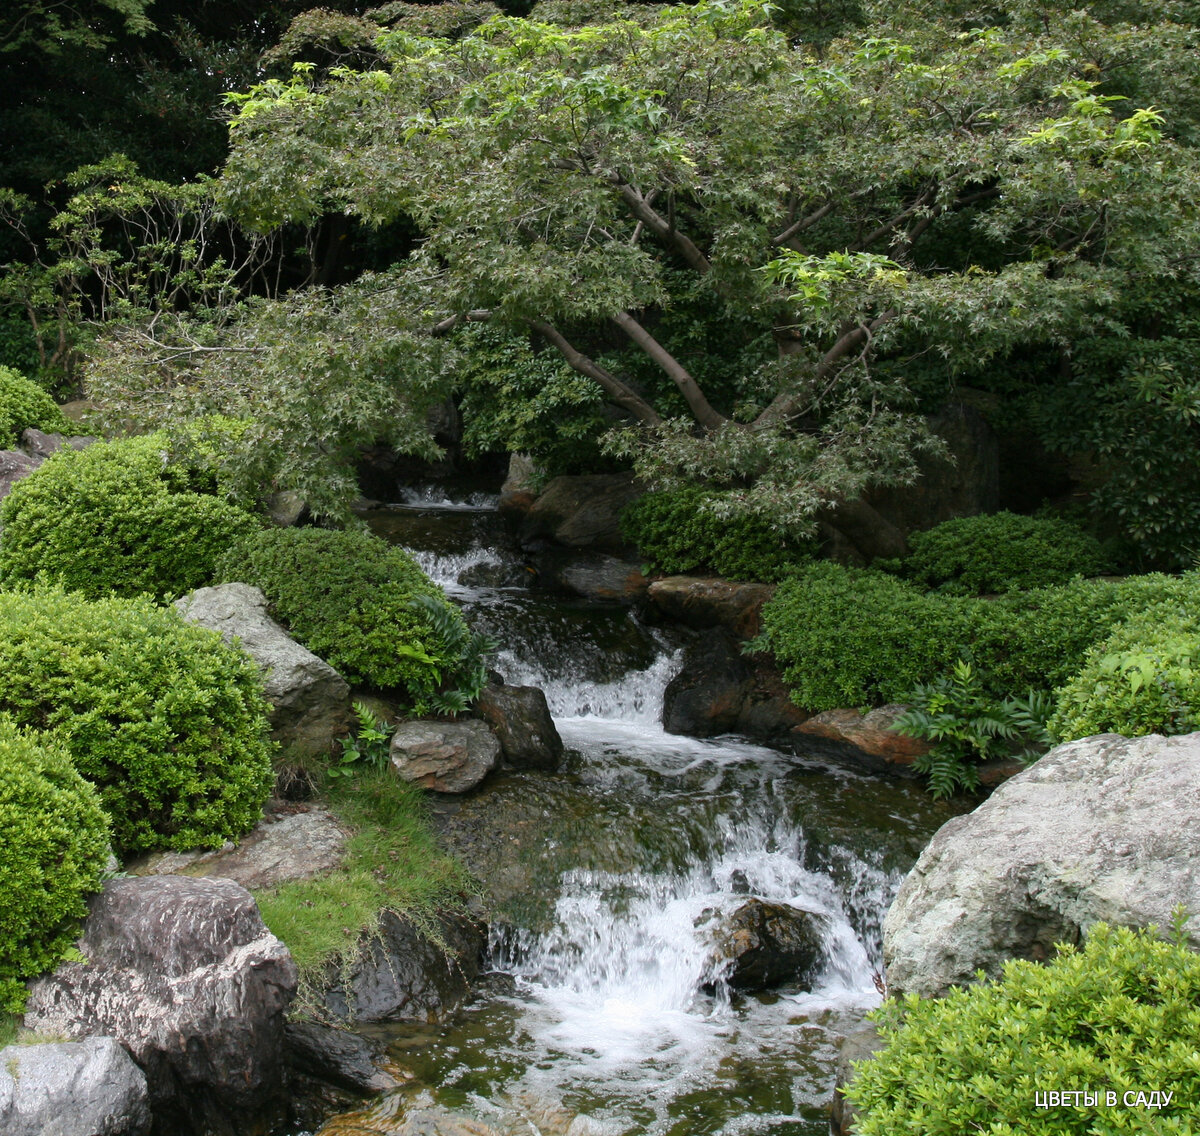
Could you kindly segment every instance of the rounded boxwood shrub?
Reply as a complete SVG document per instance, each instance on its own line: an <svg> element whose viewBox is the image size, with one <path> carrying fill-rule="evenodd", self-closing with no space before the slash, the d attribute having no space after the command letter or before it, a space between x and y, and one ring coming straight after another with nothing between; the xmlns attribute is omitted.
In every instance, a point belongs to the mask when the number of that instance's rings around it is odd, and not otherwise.
<svg viewBox="0 0 1200 1136"><path fill-rule="evenodd" d="M0 366L0 448L12 448L18 445L23 430L34 427L47 432L71 432L71 426L51 397L40 387L8 366Z"/></svg>
<svg viewBox="0 0 1200 1136"><path fill-rule="evenodd" d="M900 1132L950 1136L978 1132L1001 1136L1090 1136L1095 1133L1148 1132L1190 1133L1200 1106L1200 1073L1195 1056L1200 1028L1200 957L1185 946L1181 928L1172 942L1159 941L1151 932L1095 925L1082 949L1064 946L1046 966L1022 960L1007 962L1001 981L953 989L945 998L922 1001L914 995L888 1002L874 1014L886 1044L873 1058L859 1063L846 1094L856 1107L855 1131L861 1136L897 1136ZM1062 1090L1100 1092L1097 1103L1038 1108L1036 1094ZM1127 1104L1125 1091L1171 1091L1171 1102L1152 1111Z"/></svg>
<svg viewBox="0 0 1200 1136"><path fill-rule="evenodd" d="M365 531L338 531L312 528L266 529L245 536L219 561L218 574L223 581L240 581L260 588L268 598L273 614L308 648L327 661L350 682L381 688L400 688L419 711L463 709L487 679L482 657L483 641L469 632L459 612L406 552ZM439 695L462 695L446 704Z"/></svg>
<svg viewBox="0 0 1200 1136"><path fill-rule="evenodd" d="M899 699L919 684L949 669L969 640L973 610L980 601L926 594L911 584L880 572L847 568L820 561L801 568L783 582L762 610L762 632L749 649L769 649L781 665L793 702L813 713L839 707L863 706Z"/></svg>
<svg viewBox="0 0 1200 1136"><path fill-rule="evenodd" d="M1007 512L953 519L909 538L910 554L898 566L899 573L925 587L938 589L949 593L979 595L1062 584L1078 575L1094 575L1104 570L1106 561L1098 540L1067 522L1059 519L1022 516Z"/></svg>
<svg viewBox="0 0 1200 1136"><path fill-rule="evenodd" d="M159 608L146 598L88 601L79 595L48 589L21 593L0 593L0 713L10 714L19 724L53 731L71 755L78 771L96 787L111 822L114 845L120 852L217 846L256 823L272 782L272 750L259 669L245 654L225 644L217 633L185 623L175 610Z"/></svg>
<svg viewBox="0 0 1200 1136"><path fill-rule="evenodd" d="M0 715L0 1009L15 1013L23 1011L25 996L23 982L53 967L74 939L80 919L86 914L85 896L99 889L108 845L108 822L94 789L78 774L63 744L51 736L22 731L7 717Z"/></svg>
<svg viewBox="0 0 1200 1136"><path fill-rule="evenodd" d="M621 515L621 531L626 540L635 545L653 571L664 574L684 574L705 570L735 580L778 581L795 565L811 559L816 545L787 536L757 517L718 518L709 507L719 502L719 493L695 487L680 490L648 493L628 506Z"/></svg>
<svg viewBox="0 0 1200 1136"><path fill-rule="evenodd" d="M215 487L213 472L169 461L166 435L155 434L92 445L82 451L62 450L14 486L0 508L0 578L10 584L43 578L89 596L183 593L210 582L215 560L238 536L257 527L255 519L219 497L193 490Z"/></svg>
<svg viewBox="0 0 1200 1136"><path fill-rule="evenodd" d="M1132 737L1150 734L1177 735L1200 729L1200 607L1163 603L1132 616L1088 652L1080 670L1056 691L1057 708L1048 726L1063 741L1110 732Z"/></svg>

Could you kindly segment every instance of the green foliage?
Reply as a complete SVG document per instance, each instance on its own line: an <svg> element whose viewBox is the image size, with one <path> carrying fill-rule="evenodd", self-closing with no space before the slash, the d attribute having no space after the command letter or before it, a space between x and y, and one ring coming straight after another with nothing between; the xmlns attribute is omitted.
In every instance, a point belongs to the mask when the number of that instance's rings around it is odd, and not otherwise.
<svg viewBox="0 0 1200 1136"><path fill-rule="evenodd" d="M766 581L778 581L795 565L811 558L815 546L810 542L797 540L757 517L742 515L721 515L722 495L698 487L667 492L650 492L626 507L621 518L621 531L656 573L683 574L706 570L731 579Z"/></svg>
<svg viewBox="0 0 1200 1136"><path fill-rule="evenodd" d="M922 1001L914 995L885 1003L875 1014L886 1044L872 1059L858 1064L847 1095L856 1106L855 1131L862 1136L893 1136L904 1131L949 1136L978 1131L1000 1136L1086 1136L1154 1131L1188 1136L1200 1105L1200 1079L1196 1063L1196 1039L1200 1028L1200 958L1186 944L1179 918L1174 942L1157 940L1154 927L1141 931L1095 924L1081 949L1061 944L1056 958L1045 966L1022 960L1008 961L1001 980L952 990L945 998ZM1049 1090L1116 1091L1117 1106L1036 1108L1035 1094ZM1171 1102L1152 1112L1123 1104L1124 1092L1154 1089L1172 1092Z"/></svg>
<svg viewBox="0 0 1200 1136"><path fill-rule="evenodd" d="M28 593L0 593L0 709L24 726L52 731L70 753L80 773L98 789L102 805L111 819L114 846L121 852L217 846L255 824L272 781L266 704L258 668L245 654L226 645L216 633L185 623L175 610L158 608L147 599L107 599L93 602L52 588Z"/></svg>
<svg viewBox="0 0 1200 1136"><path fill-rule="evenodd" d="M48 432L70 432L70 424L50 397L43 389L11 368L0 364L0 448L14 448L19 442L21 434L25 429L35 428Z"/></svg>
<svg viewBox="0 0 1200 1136"><path fill-rule="evenodd" d="M1186 734L1200 728L1200 609L1195 604L1165 603L1155 605L1128 618L1090 650L1078 672L1056 691L1057 707L1049 727L1064 740L1111 732L1131 737L1155 733L1166 735Z"/></svg>
<svg viewBox="0 0 1200 1136"><path fill-rule="evenodd" d="M17 484L0 507L0 578L11 584L44 577L89 596L152 594L179 594L211 582L215 560L239 536L256 528L256 520L227 501L196 489L215 490L215 474L209 465L172 461L169 438L158 434L94 444L81 451L62 450Z"/></svg>
<svg viewBox="0 0 1200 1136"><path fill-rule="evenodd" d="M426 700L428 707L438 714L454 716L465 711L478 696L488 681L488 656L498 649L499 644L487 636L468 627L459 612L442 597L418 594L411 601L413 607L426 618L441 646L442 658L455 661L444 673L439 689L429 694Z"/></svg>
<svg viewBox="0 0 1200 1136"><path fill-rule="evenodd" d="M956 660L951 673L919 686L904 698L911 707L895 720L891 728L905 735L935 743L931 751L916 758L913 767L928 778L930 790L935 797L948 797L959 789L969 792L980 788L977 763L1012 754L1025 743L1020 756L1028 758L1041 755L1053 742L1045 727L1053 706L1048 693L1030 691L1026 697L997 699L986 692L977 672L968 661Z"/></svg>
<svg viewBox="0 0 1200 1136"><path fill-rule="evenodd" d="M52 737L18 729L8 717L0 715L0 899L0 1011L22 1012L26 992L20 983L53 967L74 938L81 918L86 914L85 896L99 889L108 845L108 822L94 789L77 773L63 744Z"/></svg>
<svg viewBox="0 0 1200 1136"><path fill-rule="evenodd" d="M386 727L363 702L357 701L352 705L357 722L354 733L341 740L341 757L339 763L326 768L326 775L330 778L346 777L366 768L377 770L385 768L389 758L391 734Z"/></svg>
<svg viewBox="0 0 1200 1136"><path fill-rule="evenodd" d="M987 594L1064 584L1076 575L1096 575L1107 567L1098 540L1065 521L1001 513L952 519L909 538L910 553L899 566L900 574L924 586L955 594Z"/></svg>
<svg viewBox="0 0 1200 1136"><path fill-rule="evenodd" d="M802 567L782 582L762 612L762 632L749 649L769 649L781 666L794 703L813 712L848 706L865 706L899 699L915 686L948 669L969 637L974 604L979 601L925 594L911 584L879 572L843 568L823 561Z"/></svg>
<svg viewBox="0 0 1200 1136"><path fill-rule="evenodd" d="M244 582L263 589L274 613L300 641L331 664L351 682L382 688L400 688L418 713L434 709L456 692L469 701L482 688L478 647L459 614L407 553L366 532L304 528L267 530L248 535L236 543L221 560L217 572L222 580Z"/></svg>
<svg viewBox="0 0 1200 1136"><path fill-rule="evenodd" d="M471 882L462 864L442 853L430 823L423 790L396 777L388 768L367 770L357 777L338 779L328 784L328 801L343 826L351 832L345 861L339 868L315 878L254 893L267 927L288 946L300 970L300 1005L317 1016L320 1012L319 992L328 981L330 964L338 960L346 967L368 948L383 910L399 911L421 926L432 926L437 911L460 903Z"/></svg>

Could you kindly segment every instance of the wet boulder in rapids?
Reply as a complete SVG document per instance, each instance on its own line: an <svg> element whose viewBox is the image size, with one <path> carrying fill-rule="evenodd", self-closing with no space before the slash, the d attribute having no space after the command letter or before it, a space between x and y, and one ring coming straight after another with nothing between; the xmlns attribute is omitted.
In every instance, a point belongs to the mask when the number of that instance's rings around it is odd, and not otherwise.
<svg viewBox="0 0 1200 1136"><path fill-rule="evenodd" d="M552 771L560 767L564 746L552 719L543 691L533 686L512 686L501 683L490 682L481 693L475 708L477 713L492 729L499 741L505 762L513 768Z"/></svg>
<svg viewBox="0 0 1200 1136"><path fill-rule="evenodd" d="M715 961L727 965L726 979L732 987L742 989L760 989L789 982L810 983L821 965L823 920L818 914L788 905L751 897L726 914L710 911L702 915L697 926L711 929Z"/></svg>

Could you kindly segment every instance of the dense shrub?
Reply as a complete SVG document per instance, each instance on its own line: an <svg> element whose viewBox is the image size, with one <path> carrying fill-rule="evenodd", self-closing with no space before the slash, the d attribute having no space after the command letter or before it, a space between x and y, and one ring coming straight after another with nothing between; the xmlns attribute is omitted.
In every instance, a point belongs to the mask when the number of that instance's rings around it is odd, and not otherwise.
<svg viewBox="0 0 1200 1136"><path fill-rule="evenodd" d="M271 745L259 670L245 654L225 645L217 634L185 623L174 610L158 608L147 599L108 599L95 602L54 589L0 594L0 708L23 725L52 730L69 751L79 772L96 786L112 824L114 844L122 851L213 846L249 828L258 818L271 783Z"/></svg>
<svg viewBox="0 0 1200 1136"><path fill-rule="evenodd" d="M0 578L10 583L36 579L40 575L89 596L182 593L209 582L215 559L240 535L256 527L254 519L222 498L194 490L216 488L212 469L169 461L166 436L158 434L95 444L81 451L65 450L54 455L36 471L16 484L0 508Z"/></svg>
<svg viewBox="0 0 1200 1136"><path fill-rule="evenodd" d="M460 614L407 553L366 532L304 528L263 530L243 538L222 558L217 569L222 580L246 582L263 590L275 614L299 640L341 672L349 681L381 688L402 688L417 709L462 709L487 680L479 638L471 635ZM455 691L465 696L448 704L439 697Z"/></svg>
<svg viewBox="0 0 1200 1136"><path fill-rule="evenodd" d="M1185 947L1181 930L1172 942L1158 941L1152 934L1097 924L1082 949L1063 947L1047 966L1020 960L1007 963L1001 981L952 990L945 998L923 1001L914 996L886 1003L876 1014L886 1045L872 1059L858 1064L847 1095L855 1104L858 1136L896 1136L900 1133L946 1134L984 1132L998 1136L1058 1136L1134 1132L1190 1133L1200 1106L1200 1073L1196 1061L1196 1039L1200 1032L1200 957ZM1035 1093L1077 1089L1101 1093L1101 1104L1037 1109ZM1172 1091L1172 1102L1152 1112L1125 1104L1123 1093L1132 1090ZM1105 1091L1115 1091L1117 1104L1106 1104Z"/></svg>
<svg viewBox="0 0 1200 1136"><path fill-rule="evenodd" d="M994 600L926 593L912 584L881 573L818 563L801 569L782 583L763 611L763 632L751 647L769 649L782 667L794 701L810 711L908 699L917 687L947 675L958 657L969 658L984 692L1000 698L1061 686L1078 670L1089 650L1109 634L1114 625L1138 612L1167 601L1200 605L1200 573L1176 578L1154 574L1117 581L1075 580L1064 586L1002 596Z"/></svg>
<svg viewBox="0 0 1200 1136"><path fill-rule="evenodd" d="M774 597L762 609L762 634L750 644L750 649L769 649L780 664L794 702L812 712L847 706L862 706L898 699L919 684L948 669L969 640L973 610L978 601L925 594L914 585L879 572L845 568L821 561L801 568L780 585Z"/></svg>
<svg viewBox="0 0 1200 1136"><path fill-rule="evenodd" d="M1105 559L1098 540L1064 520L1000 513L954 519L909 537L910 555L894 567L907 578L923 586L955 594L986 594L1063 584L1076 575L1093 575L1105 569Z"/></svg>
<svg viewBox="0 0 1200 1136"><path fill-rule="evenodd" d="M34 428L49 432L70 432L70 425L50 396L44 390L9 367L0 365L0 448L14 448L19 442L21 434L25 429Z"/></svg>
<svg viewBox="0 0 1200 1136"><path fill-rule="evenodd" d="M93 788L77 773L64 746L52 737L18 730L10 719L0 716L0 1009L21 1013L25 995L22 981L53 967L74 938L79 921L86 912L85 896L99 888L108 842L108 822Z"/></svg>
<svg viewBox="0 0 1200 1136"><path fill-rule="evenodd" d="M729 579L771 581L779 580L791 566L811 558L815 545L788 537L757 517L720 518L711 509L719 500L719 494L698 488L672 491L648 493L627 507L621 518L622 535L631 542L654 571L665 574L684 574L706 569Z"/></svg>
<svg viewBox="0 0 1200 1136"><path fill-rule="evenodd" d="M1128 736L1185 734L1200 728L1200 606L1162 603L1129 618L1089 652L1080 670L1056 692L1057 707L1049 725L1053 733L1065 740L1112 732Z"/></svg>

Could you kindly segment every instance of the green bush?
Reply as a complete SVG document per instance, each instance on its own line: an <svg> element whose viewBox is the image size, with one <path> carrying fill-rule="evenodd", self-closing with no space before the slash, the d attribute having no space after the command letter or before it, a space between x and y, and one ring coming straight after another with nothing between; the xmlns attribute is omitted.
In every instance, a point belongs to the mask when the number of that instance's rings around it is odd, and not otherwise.
<svg viewBox="0 0 1200 1136"><path fill-rule="evenodd" d="M0 365L0 448L12 448L18 445L23 431L29 428L36 428L48 432L71 432L70 424L49 395L40 387L9 367Z"/></svg>
<svg viewBox="0 0 1200 1136"><path fill-rule="evenodd" d="M168 460L168 440L162 433L93 445L81 451L63 450L16 484L0 508L0 579L13 584L43 577L89 596L183 593L210 582L215 560L236 538L258 526L252 517L219 497L196 491L216 488L212 468Z"/></svg>
<svg viewBox="0 0 1200 1136"><path fill-rule="evenodd" d="M1003 512L951 520L909 538L910 554L900 564L889 564L907 578L923 586L954 594L985 594L1060 585L1079 575L1094 575L1105 569L1105 559L1098 540L1065 521L1051 518L1037 518Z"/></svg>
<svg viewBox="0 0 1200 1136"><path fill-rule="evenodd" d="M1095 925L1082 949L1063 946L1048 965L1011 960L1000 981L952 990L945 998L923 1001L913 995L887 1003L874 1014L886 1044L872 1059L859 1063L846 1095L855 1105L858 1136L896 1136L900 1133L948 1136L979 1132L997 1136L1090 1136L1097 1133L1194 1133L1191 1122L1200 1112L1200 1070L1196 1058L1196 1040L1200 1033L1200 957L1187 948L1180 928L1173 942L1160 941L1151 933ZM1100 1092L1099 1104L1038 1108L1036 1094L1061 1090ZM1133 1090L1170 1091L1171 1103L1153 1111L1124 1105L1123 1093ZM1114 1091L1116 1104L1105 1103L1107 1091Z"/></svg>
<svg viewBox="0 0 1200 1136"><path fill-rule="evenodd" d="M80 919L86 914L85 896L99 889L108 843L108 823L93 788L77 773L64 746L52 737L19 730L10 719L0 716L0 1009L19 1014L24 1008L25 991L22 982L53 967L74 939Z"/></svg>
<svg viewBox="0 0 1200 1136"><path fill-rule="evenodd" d="M123 853L159 848L215 847L256 823L272 782L269 729L258 667L244 654L224 644L218 634L186 623L174 610L158 608L147 599L109 599L93 602L54 588L23 593L0 593L0 713L8 713L21 725L51 730L68 749L80 773L95 785L112 823L114 845Z"/></svg>
<svg viewBox="0 0 1200 1136"><path fill-rule="evenodd" d="M1188 733L1200 728L1200 606L1163 603L1130 617L1089 652L1080 670L1056 691L1056 709L1049 725L1053 733L1065 740L1112 732L1131 737L1155 733L1169 735Z"/></svg>
<svg viewBox="0 0 1200 1136"><path fill-rule="evenodd" d="M264 530L245 536L219 561L219 578L258 586L269 599L273 613L299 640L355 684L402 689L418 711L462 709L486 682L482 640L469 632L460 614L406 552L367 532L297 528Z"/></svg>
<svg viewBox="0 0 1200 1136"><path fill-rule="evenodd" d="M812 559L814 543L787 537L759 518L749 517L719 518L711 509L720 502L720 494L695 487L676 491L648 493L627 507L620 518L623 537L637 547L642 557L656 573L683 574L706 570L733 580L778 581L794 565Z"/></svg>
<svg viewBox="0 0 1200 1136"><path fill-rule="evenodd" d="M949 669L970 637L972 614L979 601L925 594L913 585L880 572L844 568L833 563L819 562L802 567L782 583L762 611L762 633L747 649L769 649L781 666L794 703L814 713L838 707L871 705L901 698L914 687Z"/></svg>

